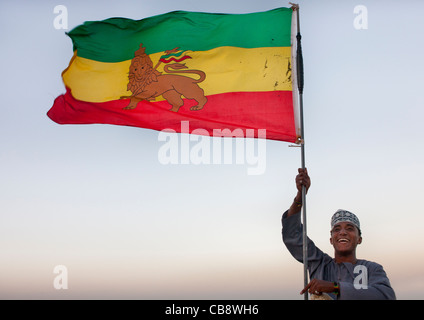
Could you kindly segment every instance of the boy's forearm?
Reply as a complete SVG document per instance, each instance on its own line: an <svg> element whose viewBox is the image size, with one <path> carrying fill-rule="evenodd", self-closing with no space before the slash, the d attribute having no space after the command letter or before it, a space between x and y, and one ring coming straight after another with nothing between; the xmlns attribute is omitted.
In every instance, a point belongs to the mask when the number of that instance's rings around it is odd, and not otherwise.
<svg viewBox="0 0 424 320"><path fill-rule="evenodd" d="M301 211L302 203L302 193L298 191L297 195L296 196L293 201L293 202L288 211L287 216L288 217L298 213Z"/></svg>

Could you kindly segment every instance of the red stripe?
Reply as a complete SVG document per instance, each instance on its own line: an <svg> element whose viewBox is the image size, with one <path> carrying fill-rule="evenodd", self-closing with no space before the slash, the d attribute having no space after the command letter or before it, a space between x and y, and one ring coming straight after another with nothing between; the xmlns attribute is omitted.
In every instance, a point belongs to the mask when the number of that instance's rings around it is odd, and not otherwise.
<svg viewBox="0 0 424 320"><path fill-rule="evenodd" d="M191 57L189 56L184 56L184 57L177 59L174 57L172 57L168 59L161 58L160 61L166 63L168 63L172 61L179 62L183 61L187 59L191 59Z"/></svg>
<svg viewBox="0 0 424 320"><path fill-rule="evenodd" d="M189 121L189 132L198 129L205 129L211 137L214 129L228 129L232 131L239 128L243 131L244 136L246 136L246 129L255 129L255 137L257 137L258 129L266 129L266 139L278 140L292 142L296 142L296 136L292 103L292 91L254 92L238 92L213 95L207 97L208 101L202 110L190 111L190 107L196 105L196 100L184 100L185 104L176 112L170 111L170 105L167 101L151 102L143 101L139 102L136 109L130 110L122 110L129 104L129 99L111 101L100 103L91 103L74 99L69 90L65 94L57 97L52 107L47 114L52 120L60 124L96 124L94 123L132 126L156 130L172 129L177 132L181 132L181 121Z"/></svg>

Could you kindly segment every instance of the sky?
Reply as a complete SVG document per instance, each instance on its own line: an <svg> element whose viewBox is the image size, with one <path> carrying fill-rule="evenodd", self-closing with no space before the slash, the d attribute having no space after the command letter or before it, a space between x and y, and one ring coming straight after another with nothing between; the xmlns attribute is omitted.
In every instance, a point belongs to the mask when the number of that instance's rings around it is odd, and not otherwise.
<svg viewBox="0 0 424 320"><path fill-rule="evenodd" d="M72 58L72 43L66 32L86 21L118 17L139 19L176 10L227 13L248 13L290 6L288 2L270 0L160 1L14 1L0 1L0 41L1 45L0 76L0 288L0 299L243 299L300 300L303 286L303 266L291 256L281 240L281 215L291 204L296 193L294 179L301 164L300 149L285 142L267 140L257 151L263 166L259 175L248 174L254 165L246 161L216 164L167 164L161 161L159 132L147 129L108 125L57 125L46 116L55 98L66 92L60 75ZM424 277L420 269L424 259L422 188L424 168L424 130L421 125L424 114L422 88L424 37L423 2L418 0L392 1L373 0L317 1L299 1L305 79L304 102L305 157L312 184L307 196L308 235L323 252L334 255L329 241L330 217L339 208L354 212L360 218L363 240L357 250L357 257L377 262L383 266L399 299L424 299ZM66 6L68 29L56 29L54 22L59 13L53 10L59 5Z"/></svg>

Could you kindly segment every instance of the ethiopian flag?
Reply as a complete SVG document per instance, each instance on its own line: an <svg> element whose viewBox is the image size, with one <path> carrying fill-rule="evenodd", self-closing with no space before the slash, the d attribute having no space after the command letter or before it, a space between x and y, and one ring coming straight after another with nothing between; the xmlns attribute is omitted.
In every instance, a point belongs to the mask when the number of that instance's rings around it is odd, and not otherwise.
<svg viewBox="0 0 424 320"><path fill-rule="evenodd" d="M68 67L61 73L67 92L57 97L47 115L55 122L61 124L92 124L96 123L131 126L156 130L172 130L182 133L182 123L189 123L189 133L228 136L248 137L248 132L254 132L254 137L265 138L257 133L266 131L266 139L297 142L299 138L298 112L294 70L295 18L296 11L291 8L278 8L270 11L244 14L222 14L176 11L139 20L112 18L101 21L86 22L67 33L73 42L74 54Z"/></svg>

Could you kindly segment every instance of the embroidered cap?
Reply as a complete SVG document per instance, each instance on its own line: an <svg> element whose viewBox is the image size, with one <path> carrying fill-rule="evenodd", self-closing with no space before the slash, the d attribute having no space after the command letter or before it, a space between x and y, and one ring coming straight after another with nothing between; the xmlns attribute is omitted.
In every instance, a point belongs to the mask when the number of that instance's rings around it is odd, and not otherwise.
<svg viewBox="0 0 424 320"><path fill-rule="evenodd" d="M360 230L360 224L359 220L356 215L350 212L345 210L339 209L334 214L331 219L331 228L333 228L335 224L339 223L340 222L349 222L353 224Z"/></svg>

